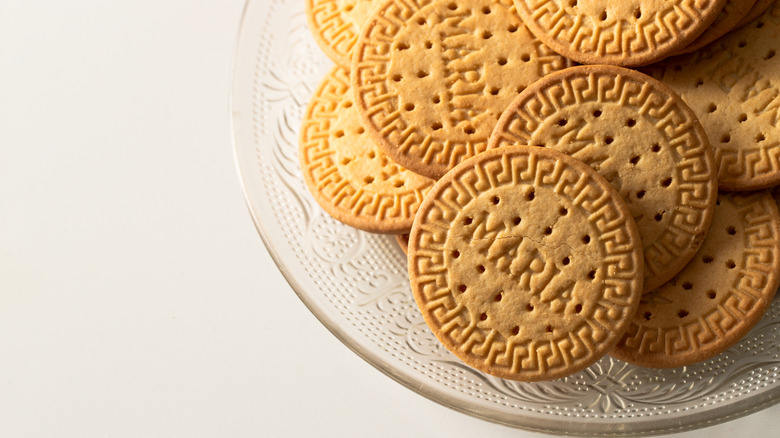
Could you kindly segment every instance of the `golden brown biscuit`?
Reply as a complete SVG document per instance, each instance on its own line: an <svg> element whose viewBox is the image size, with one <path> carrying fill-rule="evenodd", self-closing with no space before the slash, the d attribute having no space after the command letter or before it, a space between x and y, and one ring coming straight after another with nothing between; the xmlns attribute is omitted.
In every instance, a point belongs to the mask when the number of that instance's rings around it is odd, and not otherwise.
<svg viewBox="0 0 780 438"><path fill-rule="evenodd" d="M357 35L360 28L376 6L382 1L378 0L306 0L306 11L309 27L315 40L328 57L339 65L348 66L351 53L357 39Z"/></svg>
<svg viewBox="0 0 780 438"><path fill-rule="evenodd" d="M645 65L664 58L694 41L715 19L725 4L725 0L623 0L619 1L605 0L514 0L519 13L531 32L556 52L581 63L592 64L613 64L627 67Z"/></svg>
<svg viewBox="0 0 780 438"><path fill-rule="evenodd" d="M356 96L356 103L366 128L383 151L407 169L435 179L464 159L485 150L488 137L499 115L520 91L542 76L570 65L569 61L548 49L528 31L514 12L509 0L414 1L392 0L383 4L362 30L352 61L352 81Z"/></svg>
<svg viewBox="0 0 780 438"><path fill-rule="evenodd" d="M692 111L672 90L650 77L635 71L619 67L601 65L575 67L553 73L538 81L521 93L502 115L490 139L489 148L518 144L540 145L565 153L585 162L607 179L623 197L637 224L644 248L644 290L649 291L663 284L679 272L697 251L709 227L717 193L717 169L706 135Z"/></svg>
<svg viewBox="0 0 780 438"><path fill-rule="evenodd" d="M471 367L502 378L527 381L555 379L576 372L596 361L614 346L634 314L642 291L642 252L638 232L625 203L608 182L584 163L551 149L523 146L514 146L487 151L459 164L436 183L418 211L409 240L409 273L413 293L424 319L439 340L452 352Z"/></svg>
<svg viewBox="0 0 780 438"><path fill-rule="evenodd" d="M399 234L395 236L398 244L401 249L404 253L404 254L408 254L409 234L407 233L403 233L405 234Z"/></svg>
<svg viewBox="0 0 780 438"><path fill-rule="evenodd" d="M751 9L741 21L737 24L736 28L742 27L750 23L764 13L776 0L757 0L754 4Z"/></svg>
<svg viewBox="0 0 780 438"><path fill-rule="evenodd" d="M676 51L673 55L677 55L694 51L699 49L721 37L736 27L739 23L750 11L756 0L727 0L724 7L710 26L694 41L680 50Z"/></svg>
<svg viewBox="0 0 780 438"><path fill-rule="evenodd" d="M301 129L299 152L300 164L307 187L321 207L334 218L346 224L362 230L381 233L401 233L409 231L417 208L432 185L433 181L402 168L390 160L379 150L360 124L354 105L350 88L348 71L342 67L335 67L323 80L313 97L305 114Z"/></svg>
<svg viewBox="0 0 780 438"><path fill-rule="evenodd" d="M685 56L675 57L650 67L646 71L675 90L697 115L705 130L713 147L718 167L719 189L731 191L755 190L780 184L780 80L780 1L749 25L732 32L704 48Z"/></svg>
<svg viewBox="0 0 780 438"><path fill-rule="evenodd" d="M719 354L741 339L761 318L772 301L780 282L780 216L775 202L767 191L745 195L721 193L711 230L696 257L675 279L643 297L631 326L610 355L644 367L667 368L688 365L705 360Z"/></svg>

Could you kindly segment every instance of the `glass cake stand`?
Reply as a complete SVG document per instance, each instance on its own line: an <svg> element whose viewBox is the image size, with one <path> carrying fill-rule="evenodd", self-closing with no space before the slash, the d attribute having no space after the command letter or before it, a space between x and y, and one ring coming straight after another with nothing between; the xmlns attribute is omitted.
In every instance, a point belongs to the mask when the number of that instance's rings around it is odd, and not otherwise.
<svg viewBox="0 0 780 438"><path fill-rule="evenodd" d="M654 434L688 430L724 422L770 406L780 399L780 302L776 299L764 319L739 343L718 357L693 366L664 370L642 368L606 357L579 373L557 381L524 383L502 380L468 368L440 345L423 321L412 296L406 272L406 259L393 237L360 232L335 221L322 211L306 189L297 163L298 135L302 114L315 87L332 65L315 43L307 27L303 1L297 0L249 0L245 7L235 58L231 105L235 154L248 206L260 234L276 264L305 305L338 339L369 363L408 388L439 403L474 416L510 426L549 433L597 435Z"/></svg>

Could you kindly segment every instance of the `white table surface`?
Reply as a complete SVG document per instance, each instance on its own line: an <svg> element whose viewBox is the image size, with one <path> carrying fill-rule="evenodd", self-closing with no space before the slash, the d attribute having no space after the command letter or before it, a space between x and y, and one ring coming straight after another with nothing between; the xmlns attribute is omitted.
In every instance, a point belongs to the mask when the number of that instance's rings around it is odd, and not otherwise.
<svg viewBox="0 0 780 438"><path fill-rule="evenodd" d="M349 351L311 315L286 283L266 252L246 209L233 159L228 109L231 63L243 0L30 1L4 0L0 6L0 281L0 437L128 437L449 436L534 437L546 436L491 424L447 409L397 384ZM752 416L678 437L768 436L780 404Z"/></svg>

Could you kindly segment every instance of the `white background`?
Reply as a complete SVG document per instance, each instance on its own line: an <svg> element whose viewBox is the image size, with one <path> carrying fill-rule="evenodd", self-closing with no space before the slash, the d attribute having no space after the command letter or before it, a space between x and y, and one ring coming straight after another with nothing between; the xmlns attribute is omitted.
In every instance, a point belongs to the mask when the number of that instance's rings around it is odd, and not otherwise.
<svg viewBox="0 0 780 438"><path fill-rule="evenodd" d="M543 436L483 422L440 406L393 382L345 348L307 311L273 264L261 242L244 204L230 141L229 108L230 68L243 1L239 0L1 1L0 15L0 437L102 436L126 437L427 436L475 436L512 437ZM780 405L743 419L679 437L767 436Z"/></svg>

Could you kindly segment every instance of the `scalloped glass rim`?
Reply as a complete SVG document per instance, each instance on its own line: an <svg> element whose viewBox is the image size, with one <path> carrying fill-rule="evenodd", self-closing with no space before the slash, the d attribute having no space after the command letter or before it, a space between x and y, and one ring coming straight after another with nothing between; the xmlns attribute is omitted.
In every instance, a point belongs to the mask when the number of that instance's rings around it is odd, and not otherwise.
<svg viewBox="0 0 780 438"><path fill-rule="evenodd" d="M269 132L263 122L264 117L279 110L279 101L294 113L304 107L313 87L331 64L318 50L306 28L302 2L295 0L248 0L243 10L233 68L233 81L230 101L232 133L236 163L249 210L259 234L276 264L295 292L312 313L342 342L359 356L404 386L438 403L479 418L509 426L547 433L606 436L652 434L685 431L729 421L780 402L780 356L777 352L765 363L772 372L772 378L748 385L756 390L734 391L735 381L719 382L720 393L702 393L696 404L676 403L669 413L652 413L657 406L642 405L608 384L619 373L622 379L640 378L634 368L613 360L599 363L567 382L532 387L534 392L520 394L517 383L500 381L473 371L465 371L447 361L447 352L420 356L430 360L445 377L433 381L426 364L416 360L420 373L370 343L344 319L344 313L335 312L324 304L322 290L311 279L284 232L279 213L285 200L279 193L301 197L291 209L306 219L307 226L333 235L327 250L314 251L312 258L337 257L321 263L339 265L338 255L357 253L357 265L374 263L378 257L391 264L400 262L393 238L349 230L319 213L316 207L306 210L313 202L303 186L295 183L295 169L282 169L297 157L297 122L285 111L275 132ZM714 365L716 374L710 377L696 371L661 371L649 385L695 386L703 378L716 379L719 365ZM302 87L287 87L284 78L297 76L289 71L276 72L273 79L280 82L271 87L262 86L263 72L274 72L280 52L296 59L293 66ZM550 402L561 385L579 385L575 390L594 393L586 399L593 404L585 407L581 402L587 398L563 400L572 406ZM533 394L540 399L503 406L478 389L484 385L489 391L501 386L500 398L512 400L512 396ZM780 304L775 299L772 320L762 326L775 340L780 330ZM635 413L619 419L586 414L597 410ZM376 298L389 303L411 292L394 290ZM451 367L467 388L454 388L445 375ZM748 369L736 374L736 380L752 380L753 370ZM381 274L392 278L399 276L397 266L394 271ZM405 338L414 338L411 321ZM725 360L728 367L742 356ZM374 277L368 281L385 281L384 277ZM289 19L270 19L280 14ZM272 183L266 178L275 171ZM270 96L278 91L285 97Z"/></svg>

